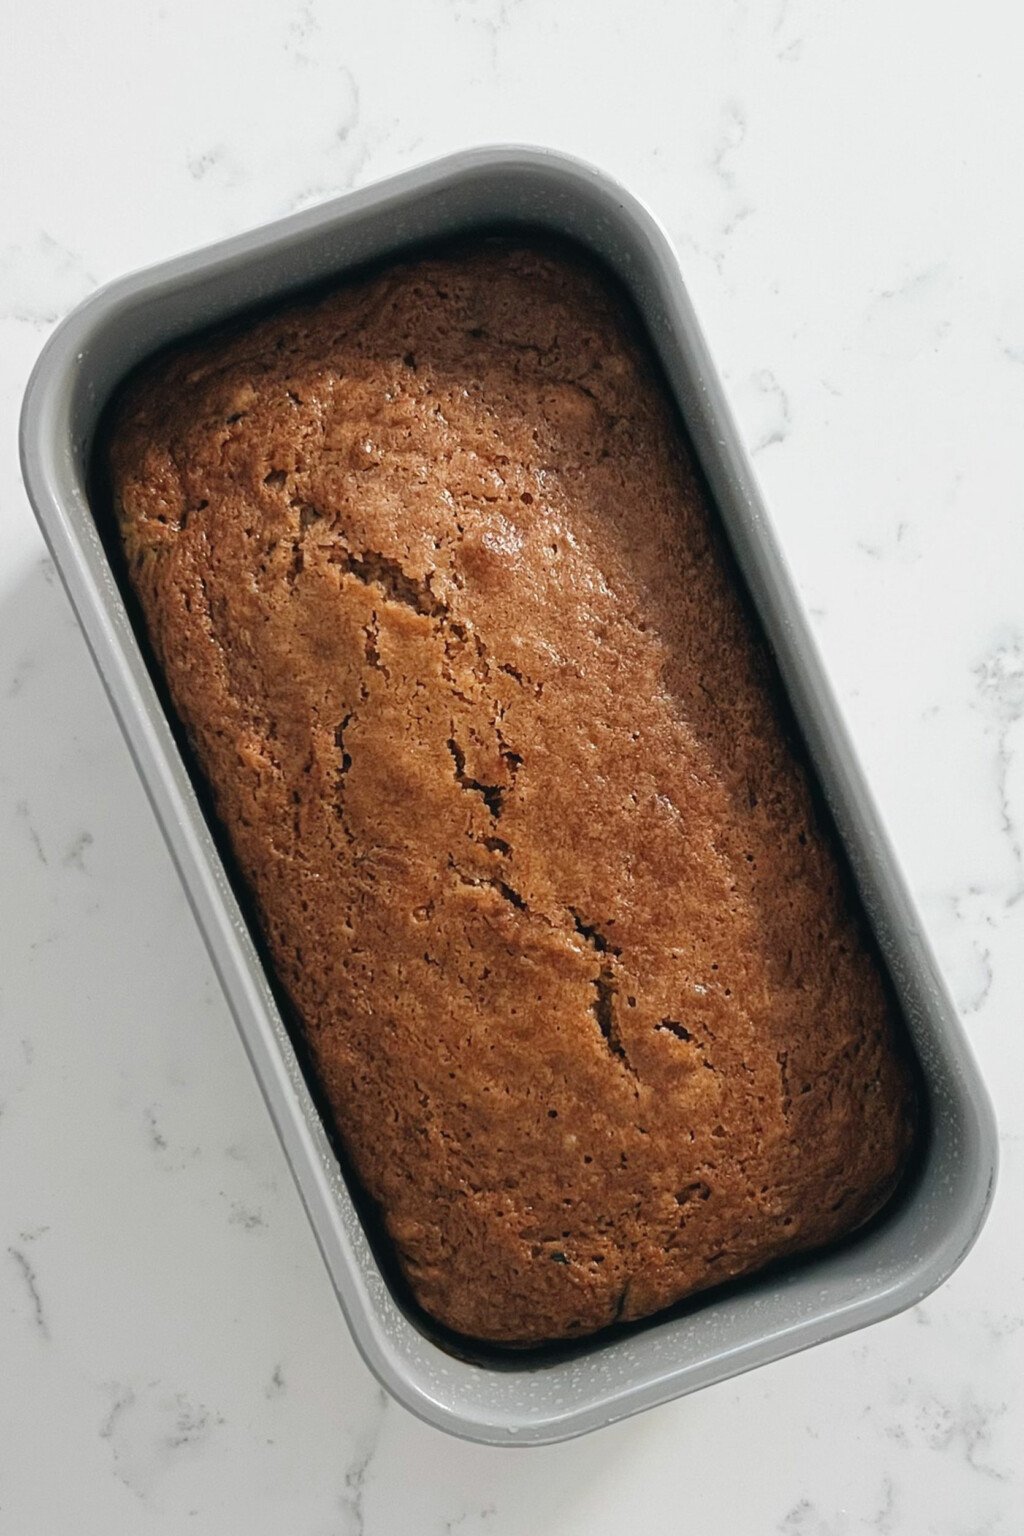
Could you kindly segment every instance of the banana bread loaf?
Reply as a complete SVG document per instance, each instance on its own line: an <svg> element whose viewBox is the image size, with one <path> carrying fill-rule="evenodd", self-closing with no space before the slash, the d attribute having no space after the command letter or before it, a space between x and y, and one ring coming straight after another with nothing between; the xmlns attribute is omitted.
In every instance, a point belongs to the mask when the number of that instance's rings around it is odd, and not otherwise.
<svg viewBox="0 0 1024 1536"><path fill-rule="evenodd" d="M622 296L587 260L541 244L485 239L410 260L160 357L131 382L117 407L109 460L127 561L157 659L252 897L278 977L293 1002L345 1149L379 1211L415 1298L435 1318L466 1336L518 1344L571 1337L654 1312L694 1292L834 1238L866 1220L893 1190L913 1135L913 1093L892 1004L853 891L788 730L772 665L747 610L666 394Z"/></svg>

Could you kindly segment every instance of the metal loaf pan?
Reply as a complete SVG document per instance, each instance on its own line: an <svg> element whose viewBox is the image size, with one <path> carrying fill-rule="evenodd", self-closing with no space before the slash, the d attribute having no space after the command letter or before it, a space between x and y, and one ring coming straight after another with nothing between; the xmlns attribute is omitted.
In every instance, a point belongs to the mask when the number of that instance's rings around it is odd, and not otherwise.
<svg viewBox="0 0 1024 1536"><path fill-rule="evenodd" d="M465 152L109 285L81 305L50 338L28 383L21 424L22 465L29 496L92 651L208 946L355 1340L372 1371L397 1399L430 1423L477 1442L532 1445L564 1439L894 1314L923 1298L950 1274L975 1240L991 1198L997 1141L990 1104L844 728L667 240L646 209L602 174L555 153L516 147ZM926 1086L927 1125L914 1174L883 1216L845 1243L805 1261L710 1295L677 1312L558 1354L467 1358L429 1332L386 1277L346 1184L152 679L101 536L102 508L89 505L88 470L99 418L115 387L140 360L168 341L424 241L488 227L518 225L545 228L579 243L616 272L634 299L672 389L768 638L902 1005Z"/></svg>

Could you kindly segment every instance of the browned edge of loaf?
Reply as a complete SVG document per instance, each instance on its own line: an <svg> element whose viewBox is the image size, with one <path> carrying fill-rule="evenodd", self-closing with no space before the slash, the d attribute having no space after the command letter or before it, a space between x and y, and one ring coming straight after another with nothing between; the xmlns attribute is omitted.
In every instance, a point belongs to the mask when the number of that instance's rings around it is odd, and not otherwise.
<svg viewBox="0 0 1024 1536"><path fill-rule="evenodd" d="M892 995L828 818L822 813L775 674L660 379L620 292L590 262L551 243L481 241L388 266L323 295L164 354L135 376L116 405L109 468L129 572L155 655L255 908L276 975L295 1008L341 1143L380 1215L416 1303L457 1334L514 1345L580 1337L836 1239L871 1218L894 1189L914 1138L914 1079Z"/></svg>

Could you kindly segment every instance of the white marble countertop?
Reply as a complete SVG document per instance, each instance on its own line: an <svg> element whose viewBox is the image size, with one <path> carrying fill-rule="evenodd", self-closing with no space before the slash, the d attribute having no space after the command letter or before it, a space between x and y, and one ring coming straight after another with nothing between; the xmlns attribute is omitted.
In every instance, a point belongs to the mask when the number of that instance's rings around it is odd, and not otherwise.
<svg viewBox="0 0 1024 1536"><path fill-rule="evenodd" d="M747 0L560 0L249 0L103 0L84 8L46 1L19 8L0 60L4 210L0 263L0 1527L14 1536L195 1532L301 1536L615 1536L634 1530L695 1536L1018 1536L1024 1526L1024 1296L1022 1290L1024 899L1024 224L1019 207L1024 33L1006 0L953 1ZM1003 1174L991 1223L955 1278L913 1313L568 1445L517 1454L445 1439L384 1400L355 1353L197 931L21 487L13 437L25 377L52 323L100 281L457 147L502 139L552 144L601 164L647 200L672 236L858 747L997 1103Z"/></svg>

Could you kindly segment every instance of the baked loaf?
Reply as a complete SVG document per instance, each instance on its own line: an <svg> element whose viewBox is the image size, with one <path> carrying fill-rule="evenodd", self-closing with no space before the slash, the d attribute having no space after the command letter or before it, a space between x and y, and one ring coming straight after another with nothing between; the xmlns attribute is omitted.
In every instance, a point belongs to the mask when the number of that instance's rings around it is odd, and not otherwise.
<svg viewBox="0 0 1024 1536"><path fill-rule="evenodd" d="M665 393L619 293L583 259L556 248L486 240L409 261L156 360L123 394L111 439L112 484L128 562L156 656L256 906L277 975L293 1002L345 1149L380 1213L416 1300L462 1335L519 1344L583 1335L839 1236L872 1215L894 1187L912 1136L912 1093L884 980L781 708L774 672L747 612Z"/></svg>

